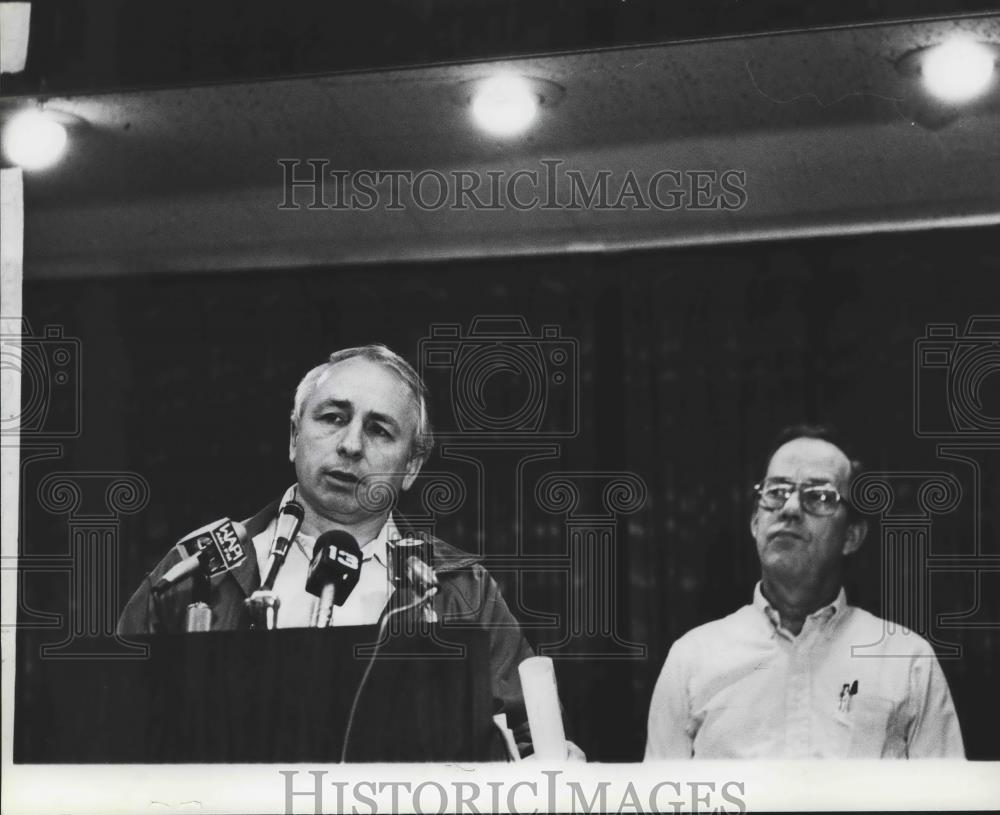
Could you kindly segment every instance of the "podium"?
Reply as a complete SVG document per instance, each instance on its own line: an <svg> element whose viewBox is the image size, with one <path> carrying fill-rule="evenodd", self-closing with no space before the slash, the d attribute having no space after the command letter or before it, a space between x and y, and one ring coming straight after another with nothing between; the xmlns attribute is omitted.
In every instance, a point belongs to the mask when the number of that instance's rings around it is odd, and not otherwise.
<svg viewBox="0 0 1000 815"><path fill-rule="evenodd" d="M150 645L148 660L40 660L40 632L18 631L18 669L15 690L15 763L210 763L339 762L349 710L375 642L376 626L322 629L293 629L263 632L239 631L130 638ZM502 759L505 755L494 724L486 631L437 628L429 632L392 635L380 646L360 697L347 746L347 762L481 761Z"/></svg>

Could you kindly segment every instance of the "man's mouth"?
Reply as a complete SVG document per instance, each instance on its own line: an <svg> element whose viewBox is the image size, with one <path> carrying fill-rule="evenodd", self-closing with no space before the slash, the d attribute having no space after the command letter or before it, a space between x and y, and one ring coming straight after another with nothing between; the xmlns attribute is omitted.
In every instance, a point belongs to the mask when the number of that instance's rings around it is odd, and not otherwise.
<svg viewBox="0 0 1000 815"><path fill-rule="evenodd" d="M792 539L800 541L804 540L804 536L797 531L785 528L781 528L769 532L766 538L770 541L778 539Z"/></svg>
<svg viewBox="0 0 1000 815"><path fill-rule="evenodd" d="M349 472L338 470L325 470L325 475L335 481L348 485L353 485L358 483L360 479L355 475Z"/></svg>

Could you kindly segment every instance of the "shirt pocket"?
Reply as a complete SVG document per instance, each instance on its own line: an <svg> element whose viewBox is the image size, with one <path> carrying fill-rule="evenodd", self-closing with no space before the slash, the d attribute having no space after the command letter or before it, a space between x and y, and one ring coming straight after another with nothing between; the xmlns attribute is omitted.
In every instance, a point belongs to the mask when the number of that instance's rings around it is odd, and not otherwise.
<svg viewBox="0 0 1000 815"><path fill-rule="evenodd" d="M858 694L850 699L849 709L845 712L836 712L835 719L843 730L843 743L846 747L845 758L880 758L884 756L889 740L890 730L896 705L891 699L877 696Z"/></svg>

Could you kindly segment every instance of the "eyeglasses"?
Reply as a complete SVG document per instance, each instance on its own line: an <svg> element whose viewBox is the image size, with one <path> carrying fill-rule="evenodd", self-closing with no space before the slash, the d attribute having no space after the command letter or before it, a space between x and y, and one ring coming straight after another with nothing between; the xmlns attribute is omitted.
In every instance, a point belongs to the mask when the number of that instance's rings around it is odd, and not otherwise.
<svg viewBox="0 0 1000 815"><path fill-rule="evenodd" d="M801 505L806 512L820 516L828 516L834 514L841 503L847 505L847 501L832 484L796 483L784 481L765 481L754 485L754 491L757 495L759 506L764 509L773 511L782 509L793 494L798 491Z"/></svg>

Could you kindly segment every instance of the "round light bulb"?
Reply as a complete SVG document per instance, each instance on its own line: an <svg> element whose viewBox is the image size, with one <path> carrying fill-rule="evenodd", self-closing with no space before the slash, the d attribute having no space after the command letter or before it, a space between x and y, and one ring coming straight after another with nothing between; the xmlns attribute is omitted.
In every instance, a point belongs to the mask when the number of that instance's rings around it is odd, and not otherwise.
<svg viewBox="0 0 1000 815"><path fill-rule="evenodd" d="M508 136L516 135L526 129L536 116L538 108L538 97L528 82L521 77L510 75L500 75L487 80L480 85L473 99L472 106L473 117L480 127L493 135Z"/></svg>
<svg viewBox="0 0 1000 815"><path fill-rule="evenodd" d="M53 165L61 158L66 146L67 134L64 126L42 112L36 111L27 111L14 116L5 126L3 132L3 151L10 162L26 170L41 170Z"/></svg>
<svg viewBox="0 0 1000 815"><path fill-rule="evenodd" d="M949 41L928 50L923 60L921 69L924 83L928 91L942 101L956 103L968 101L982 93L989 85L994 72L995 56L991 49L977 42L962 38Z"/></svg>

